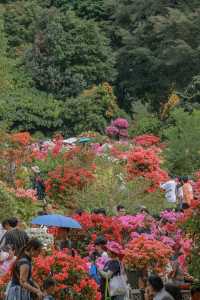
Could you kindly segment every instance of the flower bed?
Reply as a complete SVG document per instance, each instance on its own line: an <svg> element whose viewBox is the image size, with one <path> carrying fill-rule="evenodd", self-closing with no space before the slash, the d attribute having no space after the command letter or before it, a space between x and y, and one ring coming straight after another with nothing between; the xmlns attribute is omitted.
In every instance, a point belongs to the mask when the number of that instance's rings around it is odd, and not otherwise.
<svg viewBox="0 0 200 300"><path fill-rule="evenodd" d="M87 260L82 259L78 256L72 257L63 252L54 251L52 254L46 256L42 256L35 259L33 271L33 278L42 286L45 279L50 275L55 279L57 283L56 292L56 300L84 300L88 299L93 300L100 300L100 295L98 291L98 287L94 280L90 279L88 272Z"/></svg>
<svg viewBox="0 0 200 300"><path fill-rule="evenodd" d="M129 242L124 252L124 260L125 267L129 270L145 269L149 268L151 270L159 273L163 271L169 261L169 259L172 254L172 250L170 247L159 241L154 239L149 239L145 236L141 236Z"/></svg>

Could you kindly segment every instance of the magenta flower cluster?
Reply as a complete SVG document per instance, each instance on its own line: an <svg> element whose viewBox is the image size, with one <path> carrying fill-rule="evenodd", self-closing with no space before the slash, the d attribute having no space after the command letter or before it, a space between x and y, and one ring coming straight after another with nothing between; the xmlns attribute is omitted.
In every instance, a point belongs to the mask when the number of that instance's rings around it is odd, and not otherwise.
<svg viewBox="0 0 200 300"><path fill-rule="evenodd" d="M128 137L128 130L129 124L127 120L123 118L118 118L112 122L110 126L106 128L106 134L112 137L119 137L117 138L124 137Z"/></svg>

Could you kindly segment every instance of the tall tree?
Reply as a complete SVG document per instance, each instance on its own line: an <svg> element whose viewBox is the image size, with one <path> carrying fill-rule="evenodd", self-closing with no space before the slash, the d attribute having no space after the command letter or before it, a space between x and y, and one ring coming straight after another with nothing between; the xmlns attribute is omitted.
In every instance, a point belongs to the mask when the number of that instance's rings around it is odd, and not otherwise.
<svg viewBox="0 0 200 300"><path fill-rule="evenodd" d="M115 75L114 64L115 60L107 38L100 30L95 22L80 19L71 11L63 13L54 8L49 10L42 16L38 25L38 30L33 47L27 54L26 59L26 65L29 70L37 88L46 92L54 94L58 98L65 98L69 96L76 96L84 89L93 84L98 84L104 81L112 81Z"/></svg>
<svg viewBox="0 0 200 300"><path fill-rule="evenodd" d="M27 0L19 0L9 4L5 5L4 19L5 25L5 30L8 37L8 45L10 48L10 54L14 55L16 54L20 54L24 47L25 48L31 43L32 43L34 39L35 29L35 22L37 18L41 11L41 6L38 5L37 0L25 1Z"/></svg>
<svg viewBox="0 0 200 300"><path fill-rule="evenodd" d="M123 112L119 108L112 87L107 83L103 83L102 85L96 86L84 91L81 95L73 99L69 98L64 104L64 117L65 131L70 135L79 134L85 131L96 131L104 134L106 127L112 118L119 116L123 116Z"/></svg>

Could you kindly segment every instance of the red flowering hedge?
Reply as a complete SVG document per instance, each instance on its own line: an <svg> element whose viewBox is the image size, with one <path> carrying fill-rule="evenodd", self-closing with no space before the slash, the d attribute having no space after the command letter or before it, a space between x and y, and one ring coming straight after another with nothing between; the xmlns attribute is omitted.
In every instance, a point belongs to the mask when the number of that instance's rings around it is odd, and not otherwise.
<svg viewBox="0 0 200 300"><path fill-rule="evenodd" d="M100 300L100 295L98 291L98 287L95 281L91 279L88 274L88 269L86 260L83 259L78 256L74 257L70 256L66 253L62 251L61 252L55 251L51 255L41 256L35 259L33 271L33 278L42 286L44 281L47 277L51 275L57 282L56 295L56 300L84 300L88 299L93 300Z"/></svg>
<svg viewBox="0 0 200 300"><path fill-rule="evenodd" d="M161 161L158 155L158 151L155 147L155 149L151 148L146 149L142 147L137 147L132 149L129 153L128 158L127 168L128 174L128 178L131 180L137 177L141 176L151 181L153 183L148 191L150 192L154 191L156 187L158 187L160 183L166 181L168 176L166 172L160 168L161 162Z"/></svg>
<svg viewBox="0 0 200 300"><path fill-rule="evenodd" d="M69 196L72 190L75 189L81 190L94 180L94 176L91 171L88 170L84 168L72 166L64 166L58 165L55 170L48 173L48 178L45 183L46 189L47 194L51 197L55 199L60 198L58 199L66 200L67 196Z"/></svg>
<svg viewBox="0 0 200 300"><path fill-rule="evenodd" d="M145 147L149 147L154 145L158 145L160 142L160 138L156 136L149 134L143 134L145 135L141 135L134 138L133 142L137 145L139 145Z"/></svg>
<svg viewBox="0 0 200 300"><path fill-rule="evenodd" d="M170 257L173 253L171 248L167 246L163 243L157 240L153 239L149 239L145 236L141 236L141 237L135 239L129 242L124 252L124 259L123 259L125 267L130 270L140 269L144 269L148 267L149 267L154 271L158 272L162 272L165 268L168 262Z"/></svg>
<svg viewBox="0 0 200 300"><path fill-rule="evenodd" d="M85 213L80 216L79 215L75 215L74 217L77 221L81 223L82 227L82 231L76 231L76 233L74 233L72 237L77 245L77 247L76 247L79 251L81 255L87 255L88 247L92 242L94 242L98 235L99 236L104 236L107 240L114 241L112 240L119 242L117 243L122 243L122 230L123 228L121 224L111 217L100 215Z"/></svg>

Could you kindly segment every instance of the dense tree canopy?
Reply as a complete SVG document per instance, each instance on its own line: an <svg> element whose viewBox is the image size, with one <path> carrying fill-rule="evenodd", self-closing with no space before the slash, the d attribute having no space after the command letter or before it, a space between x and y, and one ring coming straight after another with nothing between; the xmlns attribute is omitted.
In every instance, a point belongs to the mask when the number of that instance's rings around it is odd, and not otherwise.
<svg viewBox="0 0 200 300"><path fill-rule="evenodd" d="M78 97L73 99L69 98L65 103L64 108L64 118L65 122L66 130L69 134L79 134L85 131L95 131L103 133L107 124L111 119L123 114L119 109L117 105L116 98L113 93L112 87L109 84L105 83L98 86L93 86L92 88L85 91Z"/></svg>
<svg viewBox="0 0 200 300"><path fill-rule="evenodd" d="M115 73L114 68L114 58L108 40L93 21L84 21L79 18L71 11L63 14L56 9L51 9L42 16L37 26L39 26L32 49L27 53L26 60L26 64L38 88L47 92L52 93L58 98L62 99L67 97L76 96L86 88L91 85L100 83L107 80L112 81Z"/></svg>
<svg viewBox="0 0 200 300"><path fill-rule="evenodd" d="M179 90L183 89L190 80L193 75L197 75L199 71L200 55L199 49L200 39L199 29L200 23L200 11L190 9L190 7L186 10L185 6L178 5L179 1L145 1L136 0L132 1L122 1L117 5L113 0L114 22L115 26L113 30L118 47L118 83L117 87L122 103L125 108L129 108L131 102L140 99L151 101L153 109L159 110L161 102L165 102L172 86Z"/></svg>
<svg viewBox="0 0 200 300"><path fill-rule="evenodd" d="M180 175L189 174L193 174L199 169L200 165L200 158L199 154L200 144L199 136L200 128L200 111L194 110L193 113L187 113L182 109L178 109L173 112L171 116L172 120L171 121L173 125L166 129L165 133L168 143L168 147L166 150L167 166L172 173Z"/></svg>

